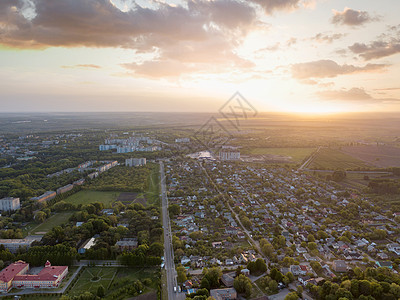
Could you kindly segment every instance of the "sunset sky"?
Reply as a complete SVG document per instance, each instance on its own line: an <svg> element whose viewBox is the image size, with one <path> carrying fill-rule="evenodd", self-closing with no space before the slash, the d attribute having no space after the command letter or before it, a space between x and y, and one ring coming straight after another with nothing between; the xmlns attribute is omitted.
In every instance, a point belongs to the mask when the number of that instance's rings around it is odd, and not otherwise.
<svg viewBox="0 0 400 300"><path fill-rule="evenodd" d="M193 0L187 1L131 0L0 0L0 112L79 111L189 111L214 112L238 90L259 111L276 111L310 113L354 111L400 111L400 0L354 0L350 1L332 0Z"/></svg>

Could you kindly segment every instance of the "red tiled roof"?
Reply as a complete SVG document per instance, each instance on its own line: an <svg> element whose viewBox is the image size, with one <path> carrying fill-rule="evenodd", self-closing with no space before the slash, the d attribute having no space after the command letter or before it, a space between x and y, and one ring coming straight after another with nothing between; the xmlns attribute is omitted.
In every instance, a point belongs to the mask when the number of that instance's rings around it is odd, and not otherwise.
<svg viewBox="0 0 400 300"><path fill-rule="evenodd" d="M57 276L58 277L69 267L65 266L50 266L52 267L47 267L43 268L41 272L39 274L35 275L21 275L15 276L14 280L19 281L55 281Z"/></svg>
<svg viewBox="0 0 400 300"><path fill-rule="evenodd" d="M29 265L29 264L22 261L18 261L12 264L11 264L0 272L0 281L7 282L8 282L11 280L27 266Z"/></svg>

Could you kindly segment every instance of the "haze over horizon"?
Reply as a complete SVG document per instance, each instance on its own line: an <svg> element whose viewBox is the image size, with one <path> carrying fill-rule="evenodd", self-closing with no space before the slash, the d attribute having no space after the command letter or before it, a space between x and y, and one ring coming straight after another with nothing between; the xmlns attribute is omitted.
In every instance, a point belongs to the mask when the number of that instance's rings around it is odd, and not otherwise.
<svg viewBox="0 0 400 300"><path fill-rule="evenodd" d="M400 112L400 25L397 14L400 9L400 2L393 0L376 2L357 0L351 2L339 0L168 0L164 1L126 0L51 1L47 0L2 0L0 4L0 112L125 112L129 111L178 112L215 112L238 90L258 111L307 113L378 112Z"/></svg>

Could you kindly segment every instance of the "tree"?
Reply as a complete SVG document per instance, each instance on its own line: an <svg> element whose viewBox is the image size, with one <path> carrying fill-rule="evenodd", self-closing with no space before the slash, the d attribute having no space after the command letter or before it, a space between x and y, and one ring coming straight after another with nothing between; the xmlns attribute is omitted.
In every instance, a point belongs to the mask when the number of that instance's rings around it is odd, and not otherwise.
<svg viewBox="0 0 400 300"><path fill-rule="evenodd" d="M338 170L333 172L332 177L333 180L338 182L344 180L346 177L346 172L342 170Z"/></svg>
<svg viewBox="0 0 400 300"><path fill-rule="evenodd" d="M308 234L307 238L308 242L315 242L315 238L312 234Z"/></svg>
<svg viewBox="0 0 400 300"><path fill-rule="evenodd" d="M207 278L205 277L203 277L201 281L200 288L207 288L205 289L210 290L210 284Z"/></svg>
<svg viewBox="0 0 400 300"><path fill-rule="evenodd" d="M289 282L293 282L294 280L295 279L293 274L291 273L293 272L288 272L286 275L286 276L289 280Z"/></svg>
<svg viewBox="0 0 400 300"><path fill-rule="evenodd" d="M46 219L46 213L42 211L40 211L36 213L35 218L38 222L43 223Z"/></svg>
<svg viewBox="0 0 400 300"><path fill-rule="evenodd" d="M288 294L284 299L285 300L295 300L299 299L299 298L296 292L292 292Z"/></svg>
<svg viewBox="0 0 400 300"><path fill-rule="evenodd" d="M270 277L278 282L281 282L282 278L283 278L283 274L276 268L273 268L270 273Z"/></svg>
<svg viewBox="0 0 400 300"><path fill-rule="evenodd" d="M268 284L268 287L270 291L274 293L278 292L278 283L274 280L270 280Z"/></svg>
<svg viewBox="0 0 400 300"><path fill-rule="evenodd" d="M181 265L180 265L176 268L177 274L177 279L178 283L182 283L186 281L187 279L186 273L186 269Z"/></svg>
<svg viewBox="0 0 400 300"><path fill-rule="evenodd" d="M222 272L220 268L218 267L214 267L209 269L203 269L205 270L205 274L204 277L209 281L210 287L211 288L215 288L219 286L219 280L220 280L222 276Z"/></svg>
<svg viewBox="0 0 400 300"><path fill-rule="evenodd" d="M234 279L234 283L233 285L237 292L246 295L246 297L249 297L251 293L252 285L251 281L249 278L242 274L241 274Z"/></svg>
<svg viewBox="0 0 400 300"><path fill-rule="evenodd" d="M266 272L267 268L267 266L264 260L265 259L259 258L258 258L255 263L256 264L256 268L257 272L262 273Z"/></svg>
<svg viewBox="0 0 400 300"><path fill-rule="evenodd" d="M174 216L180 214L180 206L177 204L173 204L171 205L170 205L168 209L169 211L170 216Z"/></svg>
<svg viewBox="0 0 400 300"><path fill-rule="evenodd" d="M101 298L105 296L105 288L101 285L100 285L97 290L97 296Z"/></svg>

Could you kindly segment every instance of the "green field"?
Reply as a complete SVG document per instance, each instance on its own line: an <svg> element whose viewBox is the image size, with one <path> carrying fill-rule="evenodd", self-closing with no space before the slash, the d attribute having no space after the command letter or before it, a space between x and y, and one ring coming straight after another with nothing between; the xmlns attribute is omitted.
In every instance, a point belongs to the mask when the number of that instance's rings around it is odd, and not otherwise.
<svg viewBox="0 0 400 300"><path fill-rule="evenodd" d="M74 213L72 212L61 212L63 213L58 213L52 216L43 223L34 228L30 231L30 234L41 234L45 233L49 231L54 227L59 226L68 221L69 217Z"/></svg>
<svg viewBox="0 0 400 300"><path fill-rule="evenodd" d="M81 204L83 205L95 202L99 202L103 203L106 207L111 207L111 205L117 198L120 193L118 192L107 192L99 191L83 190L76 193L74 194L65 199L64 201L70 203L77 205Z"/></svg>
<svg viewBox="0 0 400 300"><path fill-rule="evenodd" d="M99 286L102 285L107 291L119 268L109 267L88 267L83 271L78 280L67 295L71 297L74 296L78 296L82 294L87 291L93 293L91 294L96 294ZM92 279L96 277L96 279Z"/></svg>
<svg viewBox="0 0 400 300"><path fill-rule="evenodd" d="M314 151L315 151L315 148L255 148L251 149L245 149L242 154L249 155L277 155L287 157L291 157L291 160L295 162L301 162L307 157Z"/></svg>
<svg viewBox="0 0 400 300"><path fill-rule="evenodd" d="M149 177L149 185L148 190L146 193L146 198L149 204L158 204L159 202L160 184L160 180L159 165L157 164L152 170L152 171Z"/></svg>
<svg viewBox="0 0 400 300"><path fill-rule="evenodd" d="M124 294L119 293L120 289L123 289L135 280L140 280L142 281L147 278L150 279L148 287L145 285L144 293L157 291L157 287L159 280L156 268L128 268L124 267L120 268L116 267L87 267L83 271L78 280L68 293L69 297L77 296L82 294L87 291L96 295L98 287L101 285L105 288L106 294L105 299L113 298L113 295L119 294L118 299L125 299Z"/></svg>
<svg viewBox="0 0 400 300"><path fill-rule="evenodd" d="M368 168L368 166L362 161L349 155L343 153L338 150L329 148L321 148L321 149L315 158L307 167L309 169L332 170L342 169L345 170L364 168Z"/></svg>

